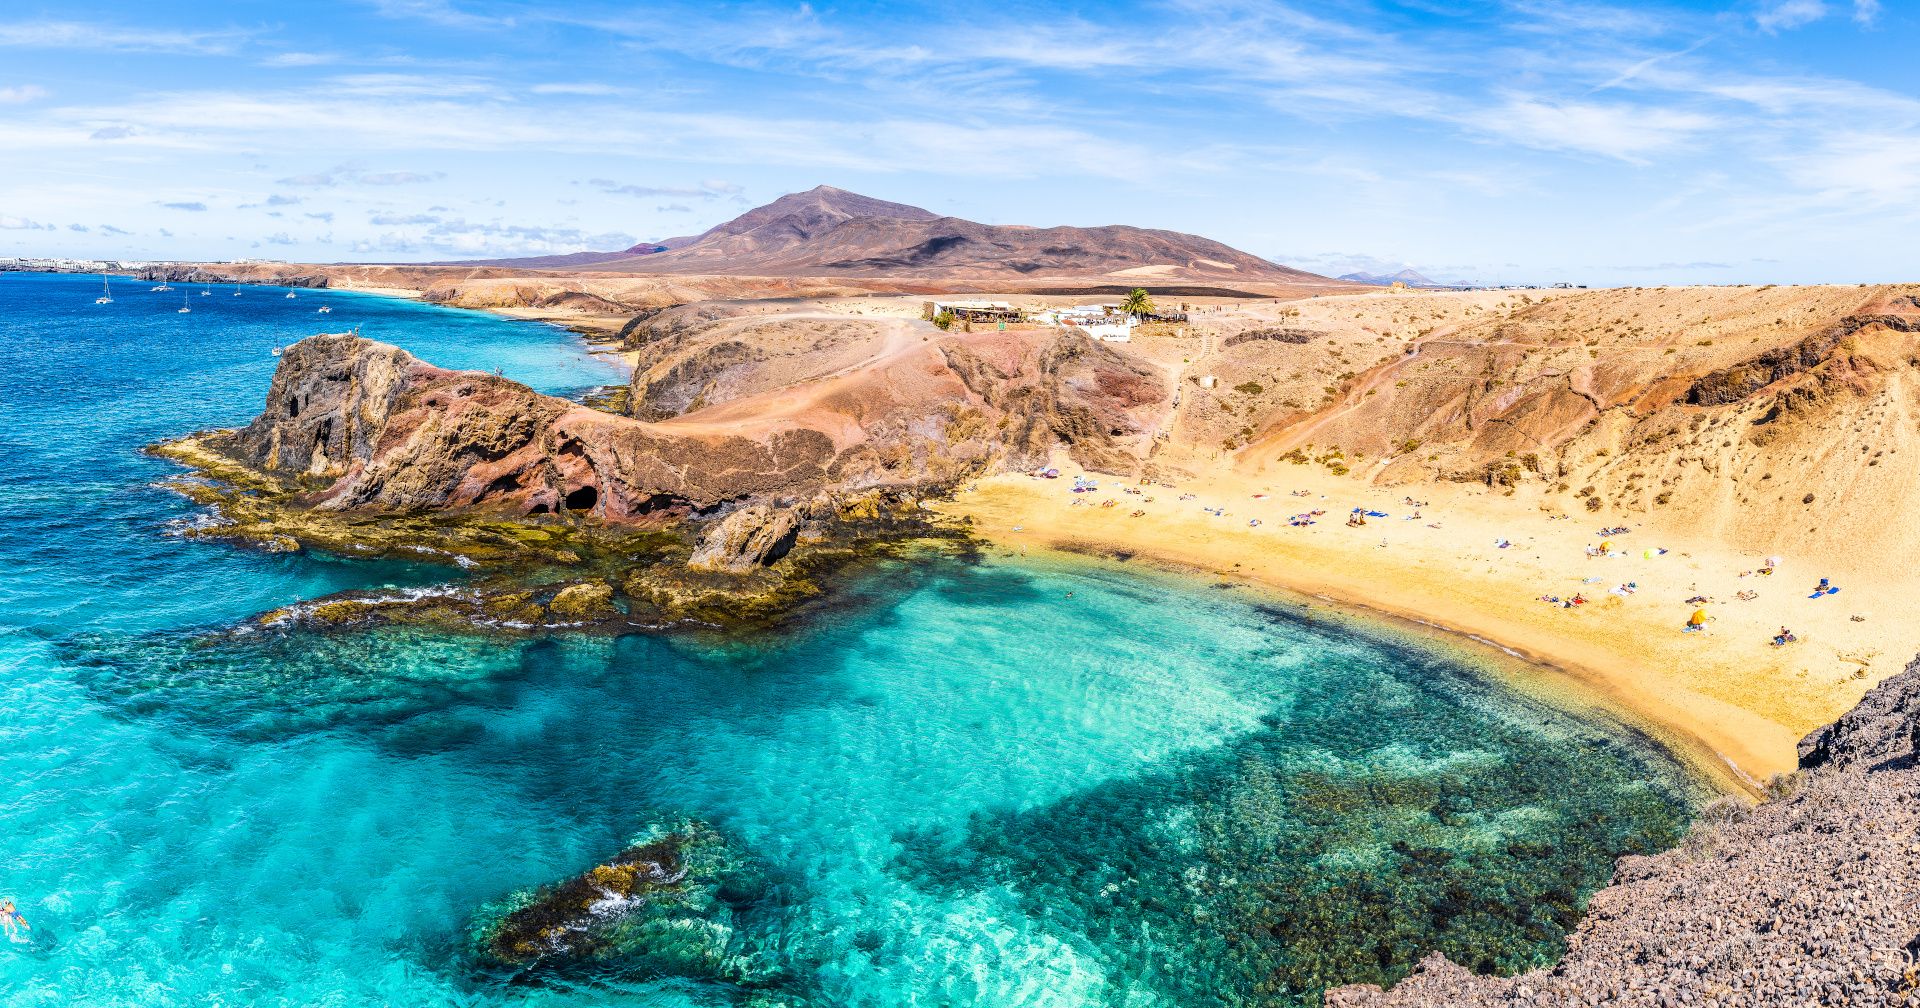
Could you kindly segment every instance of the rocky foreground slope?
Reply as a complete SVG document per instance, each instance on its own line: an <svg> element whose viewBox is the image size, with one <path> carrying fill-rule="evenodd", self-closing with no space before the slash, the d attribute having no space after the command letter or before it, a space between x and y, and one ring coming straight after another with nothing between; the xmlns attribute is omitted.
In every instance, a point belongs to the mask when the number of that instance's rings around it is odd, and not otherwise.
<svg viewBox="0 0 1920 1008"><path fill-rule="evenodd" d="M1613 885L1595 895L1562 963L1551 969L1505 978L1475 976L1436 955L1391 991L1359 985L1328 992L1330 1008L1409 1008L1430 1006L1605 1005L1637 1006L1920 1005L1920 829L1920 658L1869 693L1855 709L1802 741L1797 779L1779 785L1784 794L1749 810L1726 801L1710 808L1682 847L1656 856L1622 858Z"/></svg>

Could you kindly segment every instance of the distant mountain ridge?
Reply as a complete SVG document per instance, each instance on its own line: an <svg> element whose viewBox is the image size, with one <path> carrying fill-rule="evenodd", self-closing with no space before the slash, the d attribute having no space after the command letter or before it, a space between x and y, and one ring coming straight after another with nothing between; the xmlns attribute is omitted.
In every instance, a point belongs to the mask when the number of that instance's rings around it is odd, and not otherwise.
<svg viewBox="0 0 1920 1008"><path fill-rule="evenodd" d="M551 268L601 272L783 276L916 276L979 281L1044 276L1110 276L1147 284L1169 280L1229 280L1328 283L1327 278L1274 263L1207 238L1176 232L1119 225L1086 228L986 225L823 185L801 193L789 194L697 235L644 243L616 252L463 262L457 265Z"/></svg>
<svg viewBox="0 0 1920 1008"><path fill-rule="evenodd" d="M1379 286L1391 286L1394 282L1404 283L1407 287L1422 288L1453 288L1467 285L1434 281L1410 267L1391 274L1378 274L1358 272L1341 275L1337 279Z"/></svg>

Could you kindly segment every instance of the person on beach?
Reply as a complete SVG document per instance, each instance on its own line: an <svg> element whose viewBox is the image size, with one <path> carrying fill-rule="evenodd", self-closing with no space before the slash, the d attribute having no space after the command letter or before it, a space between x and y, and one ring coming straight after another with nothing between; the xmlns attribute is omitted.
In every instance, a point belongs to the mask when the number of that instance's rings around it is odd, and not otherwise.
<svg viewBox="0 0 1920 1008"><path fill-rule="evenodd" d="M14 902L11 898L0 902L0 925L9 939L18 942L25 941L17 932L22 929L31 930L31 926L17 910Z"/></svg>

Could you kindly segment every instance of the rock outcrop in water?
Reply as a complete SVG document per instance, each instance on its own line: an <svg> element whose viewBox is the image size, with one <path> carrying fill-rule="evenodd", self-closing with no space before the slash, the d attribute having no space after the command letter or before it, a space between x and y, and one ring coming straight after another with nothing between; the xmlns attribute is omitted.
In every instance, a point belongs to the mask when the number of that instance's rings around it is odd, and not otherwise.
<svg viewBox="0 0 1920 1008"><path fill-rule="evenodd" d="M752 909L768 898L768 886L758 869L710 825L696 820L680 820L651 827L611 860L558 883L518 892L479 910L469 931L474 956L485 971L523 977L593 968L638 978L676 977L749 989L781 988L790 982L771 950L753 934Z"/></svg>
<svg viewBox="0 0 1920 1008"><path fill-rule="evenodd" d="M1551 969L1505 978L1476 976L1435 954L1415 975L1386 992L1368 985L1330 991L1325 1002L1334 1008L1423 1008L1427 1006L1604 1005L1920 1005L1920 764L1920 658L1869 693L1855 709L1801 742L1798 779L1778 784L1779 795L1750 810L1727 799L1708 808L1683 846L1657 856L1622 858L1612 886L1595 895L1563 961Z"/></svg>
<svg viewBox="0 0 1920 1008"><path fill-rule="evenodd" d="M709 529L689 559L688 566L695 569L743 573L779 560L793 546L801 520L792 508L775 509L764 505L754 505L729 514Z"/></svg>
<svg viewBox="0 0 1920 1008"><path fill-rule="evenodd" d="M748 495L807 490L820 484L835 453L830 439L814 430L769 430L764 437L665 431L539 393L497 376L435 368L392 346L352 336L311 337L287 348L268 394L265 411L230 441L239 458L265 472L316 486L310 501L320 508L396 510L475 508L526 515L577 511L616 521L707 508Z"/></svg>

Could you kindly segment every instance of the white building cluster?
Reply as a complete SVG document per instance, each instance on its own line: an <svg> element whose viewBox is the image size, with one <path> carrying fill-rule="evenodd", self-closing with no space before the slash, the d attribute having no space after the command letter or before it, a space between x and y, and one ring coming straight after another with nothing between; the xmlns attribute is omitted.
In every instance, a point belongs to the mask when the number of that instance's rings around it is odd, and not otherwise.
<svg viewBox="0 0 1920 1008"><path fill-rule="evenodd" d="M11 258L0 258L0 271L75 273L122 272L146 267L146 262L85 260L61 258L35 258L15 257Z"/></svg>
<svg viewBox="0 0 1920 1008"><path fill-rule="evenodd" d="M1130 342L1132 334L1138 323L1135 317L1120 310L1118 304L1094 304L1062 308L1045 309L1035 314L1036 320L1046 325L1073 329L1095 339L1110 342Z"/></svg>

